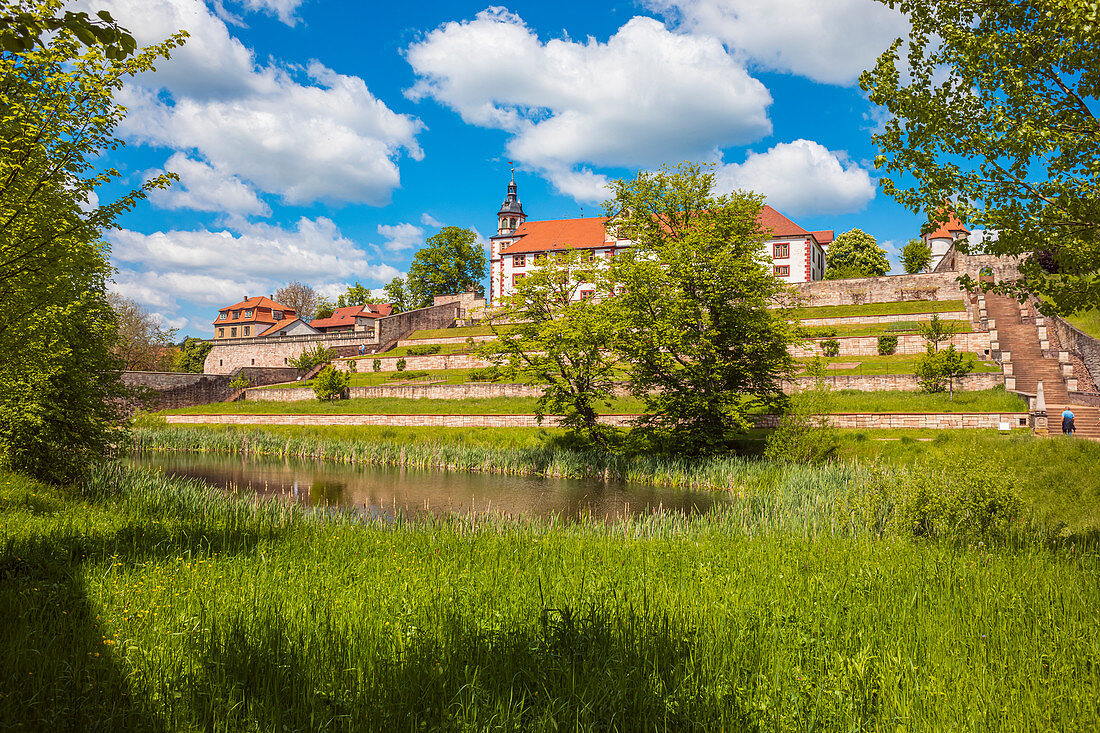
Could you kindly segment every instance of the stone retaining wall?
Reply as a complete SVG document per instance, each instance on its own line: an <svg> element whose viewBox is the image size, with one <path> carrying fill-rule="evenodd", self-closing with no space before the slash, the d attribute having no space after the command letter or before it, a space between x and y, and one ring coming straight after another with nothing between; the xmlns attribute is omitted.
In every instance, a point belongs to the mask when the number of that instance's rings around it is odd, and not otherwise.
<svg viewBox="0 0 1100 733"><path fill-rule="evenodd" d="M1052 330L1061 349L1069 352L1080 360L1081 364L1088 373L1088 381L1095 386L1100 378L1100 341L1081 331L1058 316L1046 317L1046 325Z"/></svg>
<svg viewBox="0 0 1100 733"><path fill-rule="evenodd" d="M249 367L236 370L231 374L209 374L123 371L122 378L124 384L141 392L138 402L147 409L171 409L212 403L226 400L233 394L228 385L239 375L245 375L253 385L277 384L294 378L299 374L296 368L278 368Z"/></svg>
<svg viewBox="0 0 1100 733"><path fill-rule="evenodd" d="M847 375L825 376L825 382L836 390L847 390L863 392L897 391L914 392L919 390L918 378L912 374L893 374L889 375ZM998 372L968 374L955 382L955 391L960 392L988 390L1004 385L1004 375ZM783 382L784 392L790 393L803 391L813 386L814 380L810 377L800 377L792 381Z"/></svg>
<svg viewBox="0 0 1100 733"><path fill-rule="evenodd" d="M804 326L874 325L885 323L910 322L925 322L931 319L932 313L925 313L899 314L872 316L830 317L801 319L799 323ZM951 312L937 313L940 319L947 320L970 321L967 311L953 311Z"/></svg>
<svg viewBox="0 0 1100 733"><path fill-rule="evenodd" d="M816 281L791 284L806 306L828 306L920 300L955 300L964 297L956 281L956 272L935 273L899 275L842 280Z"/></svg>
<svg viewBox="0 0 1100 733"><path fill-rule="evenodd" d="M405 371L422 370L433 370L486 368L493 365L490 361L473 355L472 354L438 354L422 356L388 357L367 357L355 360L357 365L357 371L364 372L373 371L373 360L377 358L381 364L380 372L390 372L397 371L396 364L399 359L404 358L406 362ZM339 360L334 362L337 369L348 372L348 365L347 360Z"/></svg>
<svg viewBox="0 0 1100 733"><path fill-rule="evenodd" d="M838 343L840 356L878 356L878 337L838 337L834 337ZM982 353L990 348L990 334L986 332L957 333L948 341L942 343L941 348L953 343L958 351L974 353ZM904 355L916 355L925 353L926 341L922 336L914 334L899 334L895 354ZM821 339L815 339L811 345L790 347L789 352L796 357L807 357L823 354L821 347Z"/></svg>
<svg viewBox="0 0 1100 733"><path fill-rule="evenodd" d="M507 428L540 427L535 415L279 415L220 415L167 415L166 420L171 424L282 425L317 426L455 427L498 427ZM831 415L829 421L837 428L870 429L902 428L917 429L997 429L1003 421L1014 427L1026 427L1029 413L848 413ZM638 415L602 415L600 423L618 426L628 426ZM759 427L774 427L778 422L778 417L767 415L755 419ZM545 416L542 426L551 427L558 424L559 416Z"/></svg>

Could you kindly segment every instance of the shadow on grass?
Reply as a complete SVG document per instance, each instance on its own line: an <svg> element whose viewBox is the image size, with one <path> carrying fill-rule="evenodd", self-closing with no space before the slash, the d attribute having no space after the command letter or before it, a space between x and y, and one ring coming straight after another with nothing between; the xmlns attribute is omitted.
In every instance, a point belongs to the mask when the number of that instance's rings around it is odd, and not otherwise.
<svg viewBox="0 0 1100 733"><path fill-rule="evenodd" d="M654 730L757 730L752 717L729 686L702 669L691 638L669 623L610 617L596 609L578 616L567 610L545 612L539 624L513 631L487 630L461 617L448 618L438 635L415 632L397 644L398 652L381 652L373 659L356 659L344 634L328 637L319 629L288 631L277 616L264 620L240 617L222 621L201 643L202 669L186 683L194 724L204 728L219 723L233 729L306 730L329 729L366 730ZM309 655L321 649L328 650L324 659Z"/></svg>
<svg viewBox="0 0 1100 733"><path fill-rule="evenodd" d="M109 560L128 565L163 557L177 556L186 549L204 552L244 552L269 535L252 533L209 533L192 524L172 532L141 523L98 536L71 530L57 534L8 540L0 550L0 730L38 731L163 730L165 721L134 696L117 648L108 643L103 625L87 595L85 575L91 567L102 569Z"/></svg>

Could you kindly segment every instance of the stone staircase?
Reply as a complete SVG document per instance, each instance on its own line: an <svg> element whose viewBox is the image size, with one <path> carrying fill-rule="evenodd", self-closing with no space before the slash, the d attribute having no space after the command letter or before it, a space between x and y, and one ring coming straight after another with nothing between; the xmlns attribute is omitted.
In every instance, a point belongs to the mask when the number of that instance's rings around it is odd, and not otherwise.
<svg viewBox="0 0 1100 733"><path fill-rule="evenodd" d="M983 299L987 317L994 322L990 332L996 332L996 340L1002 355L1009 355L1011 374L1006 371L1006 377L1014 377L1016 391L1034 395L1037 391L1038 382L1042 382L1047 410L1049 434L1061 435L1061 414L1068 404L1074 414L1077 437L1100 441L1100 407L1071 404L1066 379L1072 379L1069 365L1043 353L1046 328L1042 329L1033 322L1027 323L1021 313L1021 306L1015 299L986 292Z"/></svg>

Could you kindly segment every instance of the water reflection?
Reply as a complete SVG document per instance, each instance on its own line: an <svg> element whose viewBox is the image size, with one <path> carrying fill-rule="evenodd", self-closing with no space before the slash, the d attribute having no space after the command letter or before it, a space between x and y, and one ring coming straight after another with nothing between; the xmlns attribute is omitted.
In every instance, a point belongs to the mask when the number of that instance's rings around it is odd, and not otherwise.
<svg viewBox="0 0 1100 733"><path fill-rule="evenodd" d="M357 509L372 516L391 520L396 514L435 513L481 513L545 517L556 513L569 520L585 514L606 519L663 511L691 514L709 511L720 498L712 494L605 481L506 476L414 469L396 469L266 457L184 453L141 453L130 458L133 465L158 468L170 474L200 480L212 486L253 492L264 497L276 497L314 507L336 506Z"/></svg>

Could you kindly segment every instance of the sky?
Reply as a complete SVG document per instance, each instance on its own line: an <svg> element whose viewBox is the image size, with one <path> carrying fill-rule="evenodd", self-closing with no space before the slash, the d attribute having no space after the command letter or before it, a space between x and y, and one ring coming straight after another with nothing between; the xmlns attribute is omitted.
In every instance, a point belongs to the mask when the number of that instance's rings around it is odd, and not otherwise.
<svg viewBox="0 0 1100 733"><path fill-rule="evenodd" d="M360 0L79 0L88 9L106 9L143 44L155 43L184 28L191 37L152 73L134 79L117 96L130 110L117 132L127 145L104 158L122 177L98 192L103 203L165 170L179 174L180 182L152 196L106 233L116 274L113 289L135 300L181 336L209 337L217 310L249 296L270 294L291 280L306 282L333 300L351 283L377 289L406 271L416 250L443 226L469 227L485 238L495 233L496 213L505 195L511 161L524 210L532 220L599 215L607 181L682 160L713 163L721 190L750 189L807 230L862 228L877 238L897 268L897 253L925 221L878 191L871 137L884 118L858 88L858 76L894 38L908 34L905 18L873 0L673 0L514 2L502 7L473 2L378 3Z"/></svg>

